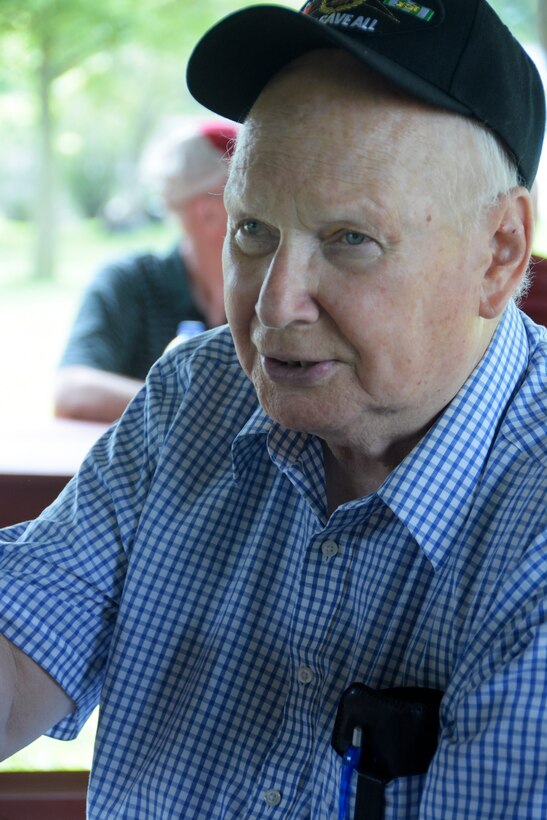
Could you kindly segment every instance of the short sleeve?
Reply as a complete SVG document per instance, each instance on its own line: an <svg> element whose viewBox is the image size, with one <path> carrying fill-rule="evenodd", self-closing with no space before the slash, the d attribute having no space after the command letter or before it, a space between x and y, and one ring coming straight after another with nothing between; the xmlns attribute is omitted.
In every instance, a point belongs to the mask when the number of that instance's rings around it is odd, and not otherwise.
<svg viewBox="0 0 547 820"><path fill-rule="evenodd" d="M83 365L110 372L131 375L132 359L141 325L141 257L131 257L104 265L85 291L60 362L60 366Z"/></svg>
<svg viewBox="0 0 547 820"><path fill-rule="evenodd" d="M34 521L0 530L0 632L31 657L55 679L76 704L77 710L49 733L56 737L68 740L76 735L98 702L123 589L130 553L157 460L158 439L161 434L161 421L156 421L163 403L161 378L157 377L142 390L119 421L93 447L77 474L53 504Z"/></svg>

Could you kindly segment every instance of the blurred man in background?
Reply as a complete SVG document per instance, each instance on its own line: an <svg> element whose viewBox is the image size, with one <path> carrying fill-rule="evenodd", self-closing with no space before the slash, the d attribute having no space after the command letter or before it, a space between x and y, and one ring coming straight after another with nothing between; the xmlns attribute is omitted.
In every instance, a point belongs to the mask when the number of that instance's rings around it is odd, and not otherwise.
<svg viewBox="0 0 547 820"><path fill-rule="evenodd" d="M184 320L197 320L210 329L225 322L222 286L221 250L226 230L226 215L222 196L228 170L228 161L237 132L234 124L220 120L210 120L200 125L179 127L148 155L148 174L156 180L162 200L181 232L181 241L164 255L149 253L128 256L108 263L101 269L84 296L62 357L55 388L55 414L61 417L109 422L119 417L130 400L141 387L150 367L177 333L178 324Z"/></svg>

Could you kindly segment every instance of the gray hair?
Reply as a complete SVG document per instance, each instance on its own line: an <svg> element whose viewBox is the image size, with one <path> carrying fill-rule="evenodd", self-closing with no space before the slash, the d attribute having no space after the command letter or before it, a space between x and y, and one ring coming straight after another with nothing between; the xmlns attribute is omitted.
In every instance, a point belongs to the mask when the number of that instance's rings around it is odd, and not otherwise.
<svg viewBox="0 0 547 820"><path fill-rule="evenodd" d="M470 169L471 173L465 175L465 191L461 191L461 184L453 184L447 193L457 229L464 235L469 231L480 216L495 206L502 197L521 184L516 163L494 133L474 120L466 117L457 117L467 130L476 150ZM516 302L526 295L531 283L530 267L512 296Z"/></svg>

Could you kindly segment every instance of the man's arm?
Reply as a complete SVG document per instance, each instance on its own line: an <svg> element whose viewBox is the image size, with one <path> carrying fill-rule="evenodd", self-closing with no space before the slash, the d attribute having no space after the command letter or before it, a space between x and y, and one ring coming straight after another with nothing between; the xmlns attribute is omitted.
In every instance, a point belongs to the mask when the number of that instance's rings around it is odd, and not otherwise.
<svg viewBox="0 0 547 820"><path fill-rule="evenodd" d="M57 417L110 423L118 419L129 402L143 385L142 381L117 374L82 365L61 367L56 378L54 412Z"/></svg>
<svg viewBox="0 0 547 820"><path fill-rule="evenodd" d="M37 664L0 634L0 760L5 759L34 740L69 714L74 711L74 703L57 683Z"/></svg>

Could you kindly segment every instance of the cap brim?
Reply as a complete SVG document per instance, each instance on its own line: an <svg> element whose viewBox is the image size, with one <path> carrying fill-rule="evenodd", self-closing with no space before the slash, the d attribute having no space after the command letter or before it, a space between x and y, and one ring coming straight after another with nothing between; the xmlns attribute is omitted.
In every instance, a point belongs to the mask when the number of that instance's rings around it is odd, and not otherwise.
<svg viewBox="0 0 547 820"><path fill-rule="evenodd" d="M458 101L395 61L367 47L332 27L324 25L304 14L280 6L260 5L240 10L223 19L203 36L191 55L187 70L188 88L196 100L212 111L235 121L243 121L266 84L285 66L300 56L310 51L328 47L341 48L400 88L426 102L462 114L471 114L469 110Z"/></svg>

